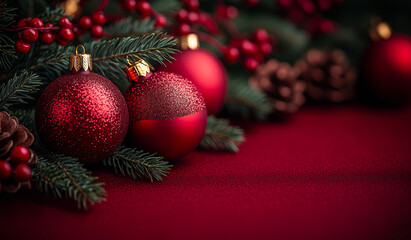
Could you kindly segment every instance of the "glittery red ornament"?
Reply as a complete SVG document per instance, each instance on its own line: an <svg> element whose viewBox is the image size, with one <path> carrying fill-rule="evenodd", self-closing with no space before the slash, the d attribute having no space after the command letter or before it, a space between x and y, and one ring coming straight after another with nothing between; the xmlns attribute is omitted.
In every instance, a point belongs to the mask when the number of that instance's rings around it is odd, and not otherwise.
<svg viewBox="0 0 411 240"><path fill-rule="evenodd" d="M192 50L188 49L172 56L177 60L171 63L167 63L166 67L162 66L157 67L159 71L166 71L176 73L185 77L194 83L204 98L207 107L207 111L210 115L219 113L224 103L227 89L227 79L225 69L223 65L218 58L208 51L203 49L196 49Z"/></svg>
<svg viewBox="0 0 411 240"><path fill-rule="evenodd" d="M366 51L363 58L364 76L368 86L381 98L387 101L394 102L403 101L410 96L411 92L411 38L405 35L395 34L389 38L372 43Z"/></svg>
<svg viewBox="0 0 411 240"><path fill-rule="evenodd" d="M37 131L41 139L49 149L79 158L81 162L88 164L97 162L108 156L117 149L122 142L126 134L129 120L127 105L123 96L116 86L110 81L102 76L88 71L91 66L91 55L87 54L77 54L71 56L70 65L73 69L72 73L60 77L53 81L43 92L37 103L36 110L36 123Z"/></svg>
<svg viewBox="0 0 411 240"><path fill-rule="evenodd" d="M169 160L175 160L194 150L200 142L204 135L206 127L207 117L206 107L202 96L192 82L181 76L176 74L165 72L156 72L154 73L148 73L147 77L142 77L126 91L125 97L130 111L130 121L129 134L131 139L135 146L143 149L149 152L155 152Z"/></svg>

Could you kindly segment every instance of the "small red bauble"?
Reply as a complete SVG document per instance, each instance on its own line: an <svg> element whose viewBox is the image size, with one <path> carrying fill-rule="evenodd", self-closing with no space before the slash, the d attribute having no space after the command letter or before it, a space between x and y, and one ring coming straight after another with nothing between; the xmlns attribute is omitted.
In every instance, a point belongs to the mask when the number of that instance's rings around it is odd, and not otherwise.
<svg viewBox="0 0 411 240"><path fill-rule="evenodd" d="M224 58L227 63L233 63L237 61L239 59L240 53L238 49L238 48L232 46L228 46L224 51Z"/></svg>
<svg viewBox="0 0 411 240"><path fill-rule="evenodd" d="M241 43L240 48L241 52L245 53L243 54L251 55L255 54L257 52L257 48L256 44L246 39L244 39Z"/></svg>
<svg viewBox="0 0 411 240"><path fill-rule="evenodd" d="M8 179L10 176L12 172L12 167L9 162L2 160L0 162L0 179Z"/></svg>
<svg viewBox="0 0 411 240"><path fill-rule="evenodd" d="M180 35L184 35L189 34L191 30L190 25L184 22L182 23L180 23L177 27L177 33Z"/></svg>
<svg viewBox="0 0 411 240"><path fill-rule="evenodd" d="M82 29L87 29L91 28L92 24L93 24L92 19L88 16L84 16L82 17L81 17L78 23L79 27Z"/></svg>
<svg viewBox="0 0 411 240"><path fill-rule="evenodd" d="M131 12L135 10L137 4L136 0L123 0L122 4L122 8L126 11L129 12Z"/></svg>
<svg viewBox="0 0 411 240"><path fill-rule="evenodd" d="M30 43L27 43L20 39L18 39L15 44L14 49L15 49L17 53L24 54L28 53L29 52L31 47Z"/></svg>
<svg viewBox="0 0 411 240"><path fill-rule="evenodd" d="M78 64L70 64L74 68L72 73L62 76L51 82L43 92L37 102L35 116L36 128L40 138L47 147L54 151L60 152L67 155L79 158L81 162L89 164L97 162L108 156L112 153L119 147L123 140L127 131L128 123L128 112L127 105L123 96L118 88L110 81L102 76L83 69L74 70ZM80 59L75 63L84 64L89 62Z"/></svg>
<svg viewBox="0 0 411 240"><path fill-rule="evenodd" d="M20 183L27 182L29 179L30 181L32 171L30 167L26 164L20 164L15 167L13 176L14 180Z"/></svg>
<svg viewBox="0 0 411 240"><path fill-rule="evenodd" d="M157 27L164 27L166 25L167 21L164 15L158 14L156 17L156 21L154 26Z"/></svg>
<svg viewBox="0 0 411 240"><path fill-rule="evenodd" d="M173 55L176 60L171 63L167 63L166 66L159 66L158 70L176 73L185 77L194 83L199 91L203 96L205 100L208 114L217 114L221 109L224 103L227 87L227 79L224 66L223 65L218 58L208 51L201 49L196 49L194 50L184 50L180 53Z"/></svg>
<svg viewBox="0 0 411 240"><path fill-rule="evenodd" d="M265 55L267 55L271 53L272 49L272 45L270 43L266 42L262 42L258 44L258 48L261 53Z"/></svg>
<svg viewBox="0 0 411 240"><path fill-rule="evenodd" d="M392 102L400 102L405 100L410 97L411 93L411 38L405 35L395 34L385 40L381 40L370 45L364 54L363 61L364 76L367 83L371 90L384 100Z"/></svg>
<svg viewBox="0 0 411 240"><path fill-rule="evenodd" d="M39 38L40 42L45 44L49 44L53 42L55 38L55 35L53 33L49 32L42 32L44 33L40 33Z"/></svg>
<svg viewBox="0 0 411 240"><path fill-rule="evenodd" d="M200 18L200 16L197 12L193 11L189 12L187 17L187 21L192 24L199 22Z"/></svg>
<svg viewBox="0 0 411 240"><path fill-rule="evenodd" d="M248 71L252 72L256 71L259 65L258 61L256 59L252 58L247 58L244 62L244 66Z"/></svg>
<svg viewBox="0 0 411 240"><path fill-rule="evenodd" d="M38 31L32 28L28 28L21 32L21 37L24 42L30 43L35 42L38 38Z"/></svg>
<svg viewBox="0 0 411 240"><path fill-rule="evenodd" d="M102 37L104 32L103 31L103 27L99 25L93 25L90 32L92 36L98 38Z"/></svg>
<svg viewBox="0 0 411 240"><path fill-rule="evenodd" d="M254 39L258 42L264 42L268 41L269 36L266 30L262 29L257 29L254 33Z"/></svg>
<svg viewBox="0 0 411 240"><path fill-rule="evenodd" d="M61 17L58 22L58 26L62 28L72 28L72 24L68 18L66 17Z"/></svg>
<svg viewBox="0 0 411 240"><path fill-rule="evenodd" d="M187 154L195 149L203 137L205 132L207 119L207 114L204 100L193 83L181 76L176 74L159 71L141 78L127 90L125 96L130 112L130 123L129 134L131 139L135 146L139 147L149 152L155 152L169 160L175 160Z"/></svg>
<svg viewBox="0 0 411 240"><path fill-rule="evenodd" d="M60 36L61 40L69 42L70 41L74 38L74 34L72 29L68 28L62 28L61 30L60 28L59 34L59 38Z"/></svg>
<svg viewBox="0 0 411 240"><path fill-rule="evenodd" d="M151 14L151 10L152 11L150 3L146 1L138 1L136 7L137 12L138 12L143 15L147 15Z"/></svg>
<svg viewBox="0 0 411 240"><path fill-rule="evenodd" d="M29 21L29 26L36 28L40 28L43 27L43 21L41 19L37 18L34 18Z"/></svg>
<svg viewBox="0 0 411 240"><path fill-rule="evenodd" d="M10 156L12 163L17 164L22 163L26 163L29 161L31 154L30 150L27 147L23 146L15 146L10 153Z"/></svg>
<svg viewBox="0 0 411 240"><path fill-rule="evenodd" d="M198 0L183 0L183 2L188 9L194 11L198 10L199 8L199 4Z"/></svg>
<svg viewBox="0 0 411 240"><path fill-rule="evenodd" d="M179 11L176 16L178 18L176 19L180 21L184 21L186 20L188 15L188 11L184 9L183 9L179 10Z"/></svg>

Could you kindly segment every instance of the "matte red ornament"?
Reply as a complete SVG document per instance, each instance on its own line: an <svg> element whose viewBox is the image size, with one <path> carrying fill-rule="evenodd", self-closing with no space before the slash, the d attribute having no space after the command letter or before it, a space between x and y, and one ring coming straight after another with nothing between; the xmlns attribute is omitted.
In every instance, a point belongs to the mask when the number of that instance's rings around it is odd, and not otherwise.
<svg viewBox="0 0 411 240"><path fill-rule="evenodd" d="M171 63L167 63L165 67L160 65L157 70L176 73L185 77L193 82L204 98L207 108L207 112L211 115L219 113L224 103L227 89L227 79L225 70L223 65L218 58L208 51L203 49L196 49L194 50L185 50L172 56L177 60Z"/></svg>
<svg viewBox="0 0 411 240"><path fill-rule="evenodd" d="M411 38L405 35L395 34L387 39L372 43L365 52L363 60L364 76L368 86L381 98L387 101L394 102L398 102L406 100L411 95Z"/></svg>
<svg viewBox="0 0 411 240"><path fill-rule="evenodd" d="M159 71L161 72L150 73L145 77L141 77L138 81L127 90L125 96L130 112L130 123L129 132L130 138L134 145L149 152L155 152L169 160L175 160L180 158L192 151L197 147L204 135L206 127L207 117L206 107L203 98L193 83L181 76L176 74Z"/></svg>
<svg viewBox="0 0 411 240"><path fill-rule="evenodd" d="M108 156L116 150L122 142L126 134L129 120L127 105L123 96L116 86L110 81L102 76L88 71L91 66L86 66L92 57L88 54L77 54L71 56L70 62L73 72L60 77L55 80L44 90L37 103L36 110L36 123L37 131L41 139L47 147L54 151L63 153L67 155L79 158L81 162L88 164L97 162Z"/></svg>

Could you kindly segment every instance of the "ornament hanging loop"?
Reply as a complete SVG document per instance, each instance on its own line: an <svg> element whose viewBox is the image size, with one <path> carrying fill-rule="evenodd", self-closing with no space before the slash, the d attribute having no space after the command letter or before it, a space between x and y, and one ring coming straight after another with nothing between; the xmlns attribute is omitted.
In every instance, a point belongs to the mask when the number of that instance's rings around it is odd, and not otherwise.
<svg viewBox="0 0 411 240"><path fill-rule="evenodd" d="M72 72L72 70L78 71L81 69L83 69L85 71L92 70L92 60L91 54L87 54L83 45L79 44L76 48L75 50L75 54L70 55L69 68ZM81 48L83 49L83 53L79 53L79 48Z"/></svg>

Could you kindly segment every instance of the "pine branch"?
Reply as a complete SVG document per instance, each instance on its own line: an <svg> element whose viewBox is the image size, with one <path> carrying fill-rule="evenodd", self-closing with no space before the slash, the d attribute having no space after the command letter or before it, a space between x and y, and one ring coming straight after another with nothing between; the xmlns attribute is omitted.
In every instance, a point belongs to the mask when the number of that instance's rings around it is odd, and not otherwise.
<svg viewBox="0 0 411 240"><path fill-rule="evenodd" d="M135 36L137 36L149 33L154 31L154 21L149 19L141 20L135 20L132 18L127 18L125 19L120 21L105 28L105 32L110 34L112 38L113 37Z"/></svg>
<svg viewBox="0 0 411 240"><path fill-rule="evenodd" d="M8 37L6 35L0 34L0 70L1 72L10 70L17 59L16 53L13 46L13 41Z"/></svg>
<svg viewBox="0 0 411 240"><path fill-rule="evenodd" d="M231 126L228 120L224 119L218 119L210 115L207 120L207 127L205 135L200 144L200 148L207 150L225 151L234 152L239 152L239 145L245 141L244 134L243 130L237 127Z"/></svg>
<svg viewBox="0 0 411 240"><path fill-rule="evenodd" d="M42 192L53 195L60 198L70 198L76 201L79 208L87 209L87 205L105 201L106 192L103 187L103 183L95 182L99 177L94 177L74 158L62 155L63 154L49 154L45 155L39 155L39 160L34 169L33 174L33 179L35 180L37 188Z"/></svg>
<svg viewBox="0 0 411 240"><path fill-rule="evenodd" d="M246 119L251 118L255 118L259 120L263 120L267 118L269 114L273 111L273 108L269 101L267 100L265 95L251 88L246 82L238 80L231 80L226 99L225 108L230 116L232 115L236 115Z"/></svg>
<svg viewBox="0 0 411 240"><path fill-rule="evenodd" d="M18 104L26 104L27 100L31 100L35 99L29 95L38 91L39 87L42 83L38 75L33 73L28 73L27 71L23 71L18 74L15 74L13 78L10 79L5 83L0 86L0 108L6 109L13 105Z"/></svg>
<svg viewBox="0 0 411 240"><path fill-rule="evenodd" d="M3 0L0 0L0 27L7 27L11 25L14 21L15 16L16 18L16 14L12 13L16 10L15 8L11 8L7 6L7 1Z"/></svg>
<svg viewBox="0 0 411 240"><path fill-rule="evenodd" d="M172 165L169 165L167 161L162 161L163 157L156 156L156 154L152 154L141 151L131 148L121 146L111 157L103 160L103 164L114 168L116 172L120 172L123 176L127 175L131 175L134 179L141 178L146 178L153 182L153 180L161 181L163 176L165 176L171 169Z"/></svg>

